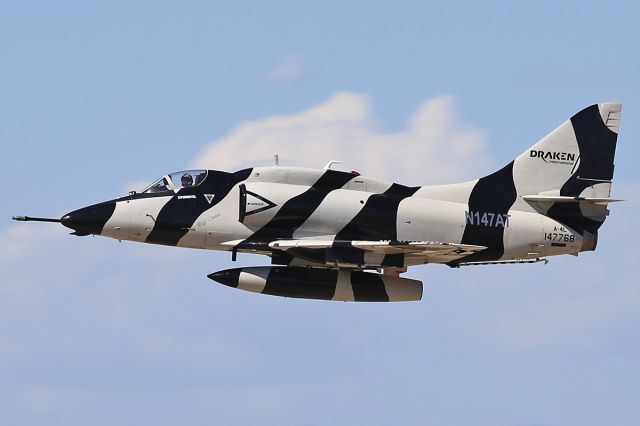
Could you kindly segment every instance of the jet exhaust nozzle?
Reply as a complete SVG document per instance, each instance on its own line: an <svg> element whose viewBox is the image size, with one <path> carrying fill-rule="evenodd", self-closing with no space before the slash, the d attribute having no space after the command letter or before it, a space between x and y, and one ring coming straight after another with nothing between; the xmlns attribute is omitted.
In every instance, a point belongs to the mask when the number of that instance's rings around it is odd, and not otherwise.
<svg viewBox="0 0 640 426"><path fill-rule="evenodd" d="M595 250L597 246L598 236L598 232L597 230L593 233L585 231L583 235L583 242L580 251L595 251Z"/></svg>
<svg viewBox="0 0 640 426"><path fill-rule="evenodd" d="M304 267L266 266L228 269L210 274L207 277L227 286L257 293L284 297L340 301L373 302L414 301L421 300L423 289L421 281L369 272L350 270L324 269Z"/></svg>

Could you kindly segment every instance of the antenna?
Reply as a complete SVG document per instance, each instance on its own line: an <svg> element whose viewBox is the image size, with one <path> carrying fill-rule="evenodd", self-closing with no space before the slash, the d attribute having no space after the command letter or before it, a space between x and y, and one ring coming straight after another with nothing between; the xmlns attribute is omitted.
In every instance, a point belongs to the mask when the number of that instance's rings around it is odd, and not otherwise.
<svg viewBox="0 0 640 426"><path fill-rule="evenodd" d="M338 160L330 160L323 168L323 170L327 170L331 169L331 167L335 164L341 164L342 162Z"/></svg>
<svg viewBox="0 0 640 426"><path fill-rule="evenodd" d="M274 164L275 166L279 166L279 158L278 154L274 154L273 159L274 157Z"/></svg>

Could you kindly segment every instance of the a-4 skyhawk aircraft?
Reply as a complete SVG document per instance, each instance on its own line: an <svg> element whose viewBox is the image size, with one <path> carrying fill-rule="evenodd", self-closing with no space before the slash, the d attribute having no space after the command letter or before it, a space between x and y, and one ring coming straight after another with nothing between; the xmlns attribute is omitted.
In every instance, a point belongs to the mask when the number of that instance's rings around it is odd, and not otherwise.
<svg viewBox="0 0 640 426"><path fill-rule="evenodd" d="M542 261L544 257L595 250L598 232L608 213L607 204L617 200L610 198L615 150L621 115L621 104L601 103L582 110L500 170L479 179L459 184L410 187L331 169L332 161L323 169L275 166L250 168L232 173L212 170L193 170L167 174L138 193L82 208L57 219L16 216L15 220L60 222L80 236L99 235L116 239L174 246L229 251L235 261L237 251L270 255L273 266L237 268L212 273L208 277L228 286L259 293L288 297L348 301L405 301L422 299L422 282L399 277L411 265L442 263L453 267L483 264L526 263Z"/></svg>

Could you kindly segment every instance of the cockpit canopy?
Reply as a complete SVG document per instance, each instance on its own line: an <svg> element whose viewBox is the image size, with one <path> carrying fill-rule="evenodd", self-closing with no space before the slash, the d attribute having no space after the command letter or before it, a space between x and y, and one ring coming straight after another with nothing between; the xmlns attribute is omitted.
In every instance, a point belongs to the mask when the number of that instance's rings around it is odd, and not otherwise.
<svg viewBox="0 0 640 426"><path fill-rule="evenodd" d="M145 188L141 193L157 193L169 191L176 191L182 188L196 187L204 181L208 173L208 170L188 170L186 171L175 172L164 176Z"/></svg>

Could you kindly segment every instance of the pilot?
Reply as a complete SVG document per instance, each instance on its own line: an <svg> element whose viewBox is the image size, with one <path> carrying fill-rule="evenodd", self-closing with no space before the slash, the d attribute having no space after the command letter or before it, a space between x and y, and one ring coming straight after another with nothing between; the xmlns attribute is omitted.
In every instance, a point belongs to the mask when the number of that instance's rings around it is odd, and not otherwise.
<svg viewBox="0 0 640 426"><path fill-rule="evenodd" d="M186 173L182 175L181 180L182 187L192 187L193 185L193 178L190 173Z"/></svg>

